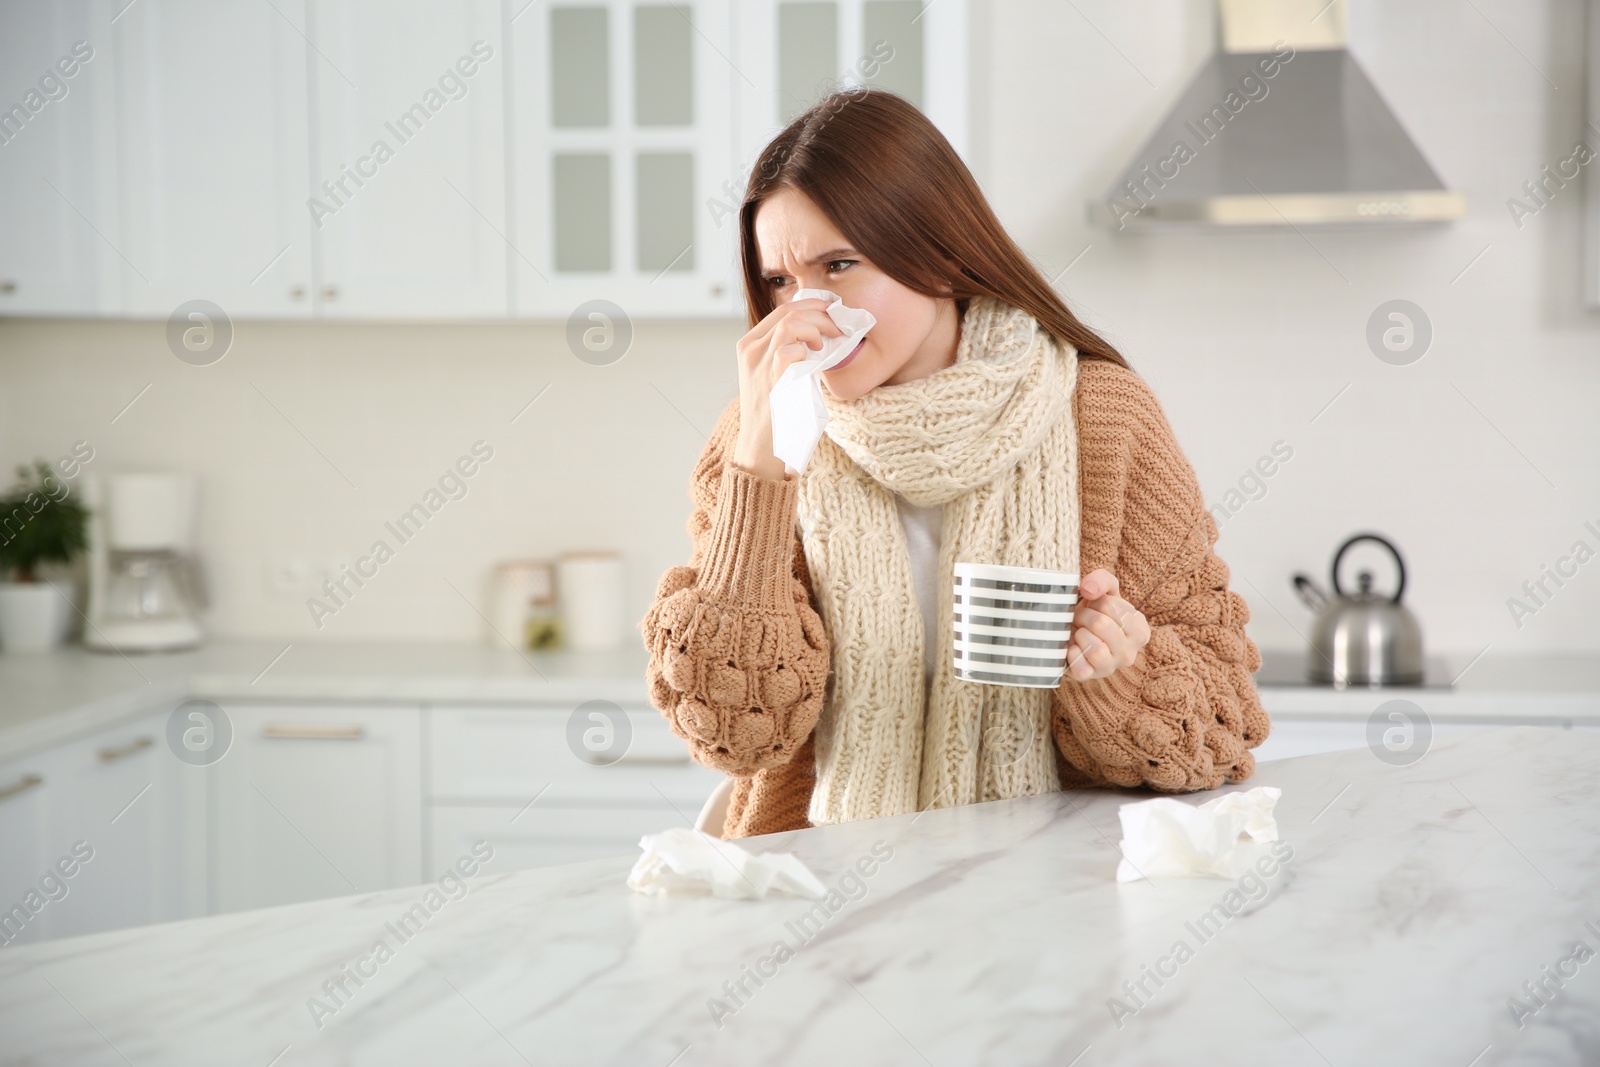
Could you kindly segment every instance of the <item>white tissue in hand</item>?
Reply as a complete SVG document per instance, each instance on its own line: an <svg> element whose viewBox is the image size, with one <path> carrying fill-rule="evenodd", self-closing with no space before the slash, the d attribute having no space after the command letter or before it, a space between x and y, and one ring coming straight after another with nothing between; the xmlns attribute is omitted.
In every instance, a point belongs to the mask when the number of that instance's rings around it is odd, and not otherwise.
<svg viewBox="0 0 1600 1067"><path fill-rule="evenodd" d="M636 891L650 895L697 893L732 899L760 899L772 890L812 899L824 898L827 890L796 856L790 853L750 853L738 846L694 829L675 828L640 838L640 846L644 851L630 873L627 884Z"/></svg>
<svg viewBox="0 0 1600 1067"><path fill-rule="evenodd" d="M832 301L826 311L843 332L843 336L824 338L821 351L808 350L806 359L788 366L769 394L774 455L785 463L787 469L797 474L803 472L825 428L828 418L818 375L843 360L877 322L868 310L847 307L835 293L820 289L800 289L791 300L818 298Z"/></svg>
<svg viewBox="0 0 1600 1067"><path fill-rule="evenodd" d="M1118 811L1124 836L1120 846L1124 858L1119 863L1115 880L1121 882L1143 878L1194 876L1236 877L1233 854L1243 833L1256 842L1277 841L1278 835L1273 811L1282 789L1264 786L1220 796L1197 806L1167 797L1123 804Z"/></svg>

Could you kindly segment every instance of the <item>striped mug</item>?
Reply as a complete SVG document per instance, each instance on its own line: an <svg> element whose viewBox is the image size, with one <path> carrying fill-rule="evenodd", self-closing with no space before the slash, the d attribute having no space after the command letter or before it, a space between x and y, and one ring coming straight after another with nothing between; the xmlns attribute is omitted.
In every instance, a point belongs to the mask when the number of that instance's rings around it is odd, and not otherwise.
<svg viewBox="0 0 1600 1067"><path fill-rule="evenodd" d="M1045 569L965 562L954 564L954 677L974 682L1014 686L1055 688L1063 678L1079 581L1079 574Z"/></svg>

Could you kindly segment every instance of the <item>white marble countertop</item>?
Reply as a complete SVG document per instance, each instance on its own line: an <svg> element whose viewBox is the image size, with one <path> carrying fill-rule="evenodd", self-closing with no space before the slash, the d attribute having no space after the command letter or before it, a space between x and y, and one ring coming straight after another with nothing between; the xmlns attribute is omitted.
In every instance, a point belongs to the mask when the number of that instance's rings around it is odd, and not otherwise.
<svg viewBox="0 0 1600 1067"><path fill-rule="evenodd" d="M611 653L525 653L470 644L408 643L292 644L257 642L215 642L189 653L120 656L73 647L47 655L0 654L0 761L22 756L118 724L182 699L396 703L526 703L597 699L638 703L647 701L644 675L647 656L641 643L629 642ZM1302 683L1304 653L1264 650L1257 685L1270 716L1285 718L1366 718L1380 703L1397 695L1412 700L1437 721L1516 720L1547 724L1573 720L1600 721L1600 655L1431 657L1427 687L1339 690Z"/></svg>
<svg viewBox="0 0 1600 1067"><path fill-rule="evenodd" d="M425 886L126 930L0 951L0 1060L7 1063L215 1065L596 1064L1145 1064L1594 1063L1600 958L1572 959L1575 943L1600 945L1600 738L1522 726L1446 738L1409 766L1390 766L1363 750L1267 762L1252 780L1188 800L1266 784L1280 787L1278 844L1240 847L1284 858L1258 879L1169 879L1116 883L1119 804L1148 792L1083 790L774 835L746 845L796 851L826 885L843 889L832 909L785 896L758 901L640 897L623 884L634 856L524 872L498 873L492 860L430 903ZM1535 1000L1528 991L1563 970L1566 988ZM403 932L392 925L419 903L422 913Z"/></svg>

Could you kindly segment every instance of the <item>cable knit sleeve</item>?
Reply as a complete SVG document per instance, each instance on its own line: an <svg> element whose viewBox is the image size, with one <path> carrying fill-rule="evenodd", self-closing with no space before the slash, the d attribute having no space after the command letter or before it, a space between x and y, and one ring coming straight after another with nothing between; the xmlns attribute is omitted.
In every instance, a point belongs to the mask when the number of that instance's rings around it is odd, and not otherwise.
<svg viewBox="0 0 1600 1067"><path fill-rule="evenodd" d="M1104 567L1117 576L1123 597L1146 615L1153 635L1134 663L1105 678L1080 683L1067 677L1055 692L1054 735L1063 758L1095 782L1176 792L1206 789L1249 778L1256 768L1251 750L1266 739L1270 725L1251 676L1261 664L1259 651L1244 630L1250 614L1243 598L1228 588L1229 567L1213 552L1219 531L1203 500L1197 480L1154 395L1136 374L1111 363L1083 361L1075 404L1080 440L1080 490L1084 527L1081 572Z"/></svg>
<svg viewBox="0 0 1600 1067"><path fill-rule="evenodd" d="M694 507L687 525L693 544L689 566L672 566L659 581L654 602L638 625L648 651L647 682L651 701L702 765L742 778L792 761L809 737L821 711L831 652L821 618L813 607L803 551L795 532L798 478L771 479L754 474L727 459L737 438L737 399L725 411L695 467L689 491Z"/></svg>

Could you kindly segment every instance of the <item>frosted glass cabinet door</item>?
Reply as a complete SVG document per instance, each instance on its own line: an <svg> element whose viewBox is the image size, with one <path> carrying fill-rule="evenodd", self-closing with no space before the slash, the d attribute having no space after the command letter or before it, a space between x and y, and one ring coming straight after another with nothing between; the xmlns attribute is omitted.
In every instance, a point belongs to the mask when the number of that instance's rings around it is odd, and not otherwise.
<svg viewBox="0 0 1600 1067"><path fill-rule="evenodd" d="M79 0L63 0L46 4L7 4L0 31L0 204L0 315L92 313L117 310L116 280L121 264L107 240L117 241L115 205L100 198L114 190L114 182L97 180L113 166L112 139L97 137L96 124L108 116L115 62L107 31L110 16Z"/></svg>
<svg viewBox="0 0 1600 1067"><path fill-rule="evenodd" d="M104 50L117 56L120 237L123 310L131 315L164 319L187 300L210 299L230 315L309 316L312 254L307 205L306 44L297 28L285 20L301 17L295 6L219 4L201 0L142 0L117 16ZM219 42L248 42L248 47L219 47Z"/></svg>
<svg viewBox="0 0 1600 1067"><path fill-rule="evenodd" d="M725 315L743 307L736 269L737 224L718 208L731 178L732 98L740 78L734 54L729 0L654 2L592 0L553 7L539 4L511 22L515 77L513 130L516 254L512 257L513 305L518 315L565 319L578 307L597 298L617 303L629 316Z"/></svg>
<svg viewBox="0 0 1600 1067"><path fill-rule="evenodd" d="M739 64L754 84L740 83L736 155L739 161L740 191L762 148L795 117L831 91L869 85L898 93L923 111L964 158L968 149L967 0L763 0L740 7L737 28Z"/></svg>
<svg viewBox="0 0 1600 1067"><path fill-rule="evenodd" d="M508 245L504 144L504 83L507 62L498 0L471 0L447 4L424 0L314 0L312 41L318 54L309 67L315 131L312 143L313 201L311 226L321 252L314 294L319 315L346 317L427 317L500 316L507 312L506 276Z"/></svg>

